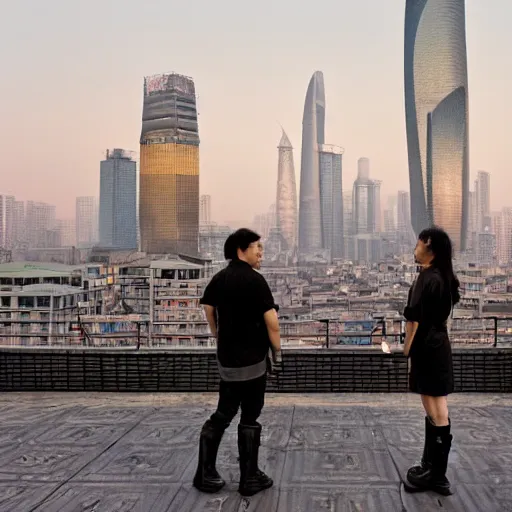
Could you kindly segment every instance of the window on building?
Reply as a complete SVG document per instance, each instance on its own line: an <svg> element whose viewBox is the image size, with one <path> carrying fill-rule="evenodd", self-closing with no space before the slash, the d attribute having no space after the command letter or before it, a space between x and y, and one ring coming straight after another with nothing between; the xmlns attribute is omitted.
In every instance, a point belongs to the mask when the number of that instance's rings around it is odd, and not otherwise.
<svg viewBox="0 0 512 512"><path fill-rule="evenodd" d="M11 305L11 297L7 296L2 296L1 299L1 306L4 307L10 307Z"/></svg>
<svg viewBox="0 0 512 512"><path fill-rule="evenodd" d="M37 306L41 308L50 308L51 303L51 299L50 296L41 296L37 298Z"/></svg>
<svg viewBox="0 0 512 512"><path fill-rule="evenodd" d="M43 283L46 284L60 284L60 277L47 277L43 278Z"/></svg>
<svg viewBox="0 0 512 512"><path fill-rule="evenodd" d="M18 298L18 304L20 308L33 308L35 303L35 298L33 297L23 296Z"/></svg>

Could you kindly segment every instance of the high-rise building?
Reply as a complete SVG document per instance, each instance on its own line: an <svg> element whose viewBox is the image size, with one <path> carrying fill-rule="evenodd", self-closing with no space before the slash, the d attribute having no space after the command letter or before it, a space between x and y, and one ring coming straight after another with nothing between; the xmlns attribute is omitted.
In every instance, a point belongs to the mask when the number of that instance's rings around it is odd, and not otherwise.
<svg viewBox="0 0 512 512"><path fill-rule="evenodd" d="M468 214L468 235L467 241L466 248L472 251L476 254L477 247L478 243L477 235L479 231L478 224L478 216L477 193L477 183L475 180L475 190L473 191L470 190L468 196L469 197L468 201L469 205Z"/></svg>
<svg viewBox="0 0 512 512"><path fill-rule="evenodd" d="M212 220L211 215L211 195L201 195L200 198L199 217L199 221L202 226L211 224Z"/></svg>
<svg viewBox="0 0 512 512"><path fill-rule="evenodd" d="M465 18L465 0L406 0L404 61L406 122L410 181L412 224L416 234L433 223L444 228L450 236L457 250L465 250L468 224L469 159L468 144L468 85Z"/></svg>
<svg viewBox="0 0 512 512"><path fill-rule="evenodd" d="M77 236L76 223L75 219L62 219L57 221L57 229L60 242L61 247L73 247L77 245Z"/></svg>
<svg viewBox="0 0 512 512"><path fill-rule="evenodd" d="M56 206L42 202L27 201L26 214L27 242L29 248L46 248L55 247L56 240L55 236L56 224Z"/></svg>
<svg viewBox="0 0 512 512"><path fill-rule="evenodd" d="M288 250L297 246L297 193L292 145L286 133L282 129L282 136L278 146L278 175L276 205L276 221L277 227L286 243Z"/></svg>
<svg viewBox="0 0 512 512"><path fill-rule="evenodd" d="M490 230L487 226L484 231L478 234L477 241L477 258L478 264L482 266L489 265L494 265L497 259L496 246L496 236Z"/></svg>
<svg viewBox="0 0 512 512"><path fill-rule="evenodd" d="M107 150L105 159L100 164L100 194L99 217L99 241L101 247L116 249L137 249L136 194L136 163L133 158L133 153L117 148L112 150Z"/></svg>
<svg viewBox="0 0 512 512"><path fill-rule="evenodd" d="M345 191L343 194L343 206L344 226L343 230L344 244L344 257L348 260L355 260L355 252L353 235L354 235L353 206L353 191Z"/></svg>
<svg viewBox="0 0 512 512"><path fill-rule="evenodd" d="M24 249L26 245L27 236L26 235L26 230L27 228L25 220L25 205L23 201L14 201L13 206L13 249Z"/></svg>
<svg viewBox="0 0 512 512"><path fill-rule="evenodd" d="M342 184L342 156L344 151L341 147L321 144L318 148L319 152L320 193L321 207L322 247L329 250L332 258L342 258L344 255L343 197Z"/></svg>
<svg viewBox="0 0 512 512"><path fill-rule="evenodd" d="M499 264L507 265L512 262L512 208L505 208L501 211L493 216L493 229L496 236L497 254Z"/></svg>
<svg viewBox="0 0 512 512"><path fill-rule="evenodd" d="M198 251L199 221L199 141L195 89L193 79L177 74L163 74L147 77L144 81L144 101L142 119L140 162L140 233L142 250L148 253L180 253L196 255Z"/></svg>
<svg viewBox="0 0 512 512"><path fill-rule="evenodd" d="M485 232L486 228L490 228L491 221L490 214L491 209L490 206L490 173L483 171L478 171L477 178L475 184L477 215L477 228L478 232Z"/></svg>
<svg viewBox="0 0 512 512"><path fill-rule="evenodd" d="M353 187L353 213L354 235L368 234L372 234L380 232L381 224L380 220L381 216L380 193L381 181L371 180L369 176L369 161L366 157L358 160L358 175Z"/></svg>
<svg viewBox="0 0 512 512"><path fill-rule="evenodd" d="M319 161L318 146L325 143L325 103L324 80L322 72L318 71L313 74L309 84L306 95L303 118L301 164L300 197L299 210L299 251L305 253L322 248L322 237L321 218Z"/></svg>
<svg viewBox="0 0 512 512"><path fill-rule="evenodd" d="M389 236L394 236L396 233L396 227L394 211L388 208L386 209L385 209L383 213L384 227L384 233L385 233Z"/></svg>
<svg viewBox="0 0 512 512"><path fill-rule="evenodd" d="M400 241L407 245L414 243L415 235L412 228L411 221L410 196L408 192L404 191L398 191L397 198L397 232Z"/></svg>
<svg viewBox="0 0 512 512"><path fill-rule="evenodd" d="M9 250L13 248L14 242L14 206L15 200L14 196L6 195L0 195L0 249L5 249Z"/></svg>
<svg viewBox="0 0 512 512"><path fill-rule="evenodd" d="M95 197L88 196L84 197L76 197L76 243L78 247L89 247L98 242L98 230L99 220L98 203Z"/></svg>

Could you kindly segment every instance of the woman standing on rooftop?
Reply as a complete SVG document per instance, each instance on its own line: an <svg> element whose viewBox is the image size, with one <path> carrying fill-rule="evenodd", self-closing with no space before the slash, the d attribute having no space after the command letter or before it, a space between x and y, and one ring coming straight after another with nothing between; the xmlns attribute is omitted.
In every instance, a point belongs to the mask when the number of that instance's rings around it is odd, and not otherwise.
<svg viewBox="0 0 512 512"><path fill-rule="evenodd" d="M441 228L433 227L420 232L414 253L415 259L420 267L420 273L410 290L404 316L407 321L404 354L410 358L409 388L411 392L420 394L426 414L425 423L425 444L421 462L408 470L405 488L408 492L432 490L444 495L451 495L450 484L446 476L447 464L452 441L451 426L448 410L447 397L454 389L452 355L447 326L447 321L455 304L460 300L459 289L459 282L454 273L452 262L452 244L448 235Z"/></svg>

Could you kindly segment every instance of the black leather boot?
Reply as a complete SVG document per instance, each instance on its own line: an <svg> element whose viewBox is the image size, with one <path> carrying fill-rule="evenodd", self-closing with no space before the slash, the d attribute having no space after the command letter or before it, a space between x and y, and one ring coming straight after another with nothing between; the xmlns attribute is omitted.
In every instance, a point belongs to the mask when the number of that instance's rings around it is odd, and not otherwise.
<svg viewBox="0 0 512 512"><path fill-rule="evenodd" d="M273 480L260 470L258 466L258 458L262 426L258 424L254 426L238 424L238 444L240 459L240 478L239 493L243 496L251 496L263 490L270 488L273 484Z"/></svg>
<svg viewBox="0 0 512 512"><path fill-rule="evenodd" d="M419 475L423 474L427 467L430 462L429 455L429 447L430 439L433 433L434 425L428 416L425 416L425 422L424 445L423 454L419 465L412 466L407 473L408 480L410 475L413 478Z"/></svg>
<svg viewBox="0 0 512 512"><path fill-rule="evenodd" d="M198 467L193 482L194 487L203 492L209 493L213 493L217 492L224 487L225 481L221 478L216 469L216 461L219 446L225 430L229 426L229 422L223 423L217 423L209 419L204 424L201 431L199 445L199 454Z"/></svg>
<svg viewBox="0 0 512 512"><path fill-rule="evenodd" d="M449 454L453 437L450 432L450 425L446 426L440 427L433 426L428 445L428 460L423 471L408 472L407 479L410 485L404 485L406 491L411 492L416 492L430 490L446 496L451 495L450 483L446 477Z"/></svg>

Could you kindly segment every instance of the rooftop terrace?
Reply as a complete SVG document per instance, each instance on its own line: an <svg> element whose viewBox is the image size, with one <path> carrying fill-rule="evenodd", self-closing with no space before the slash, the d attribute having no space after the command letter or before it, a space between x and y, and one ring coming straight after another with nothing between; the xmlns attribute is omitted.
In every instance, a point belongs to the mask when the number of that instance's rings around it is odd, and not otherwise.
<svg viewBox="0 0 512 512"><path fill-rule="evenodd" d="M218 495L203 495L191 486L197 455L197 440L201 425L215 405L215 395L181 394L11 393L0 396L0 511L47 512L133 512L212 512L314 512L318 511L439 512L504 512L512 510L512 396L505 395L456 394L450 398L454 440L448 475L456 494L447 498L430 493L411 495L404 493L401 482L407 467L419 457L422 446L423 415L418 397L407 394L268 395L261 421L264 425L260 466L275 479L275 487L251 498L243 498L236 492L238 475L235 420L226 434L220 449L218 468L229 484Z"/></svg>

